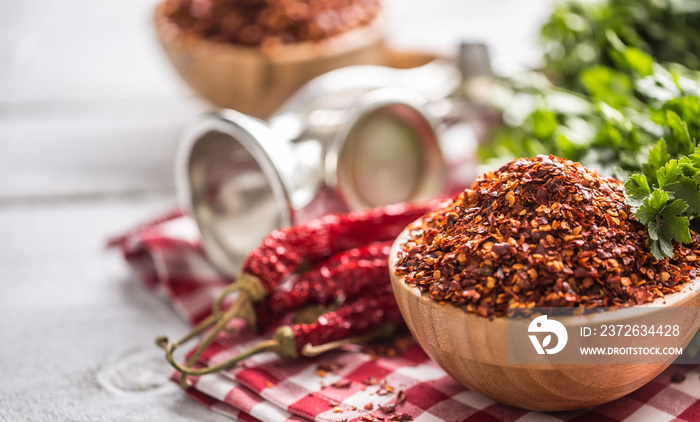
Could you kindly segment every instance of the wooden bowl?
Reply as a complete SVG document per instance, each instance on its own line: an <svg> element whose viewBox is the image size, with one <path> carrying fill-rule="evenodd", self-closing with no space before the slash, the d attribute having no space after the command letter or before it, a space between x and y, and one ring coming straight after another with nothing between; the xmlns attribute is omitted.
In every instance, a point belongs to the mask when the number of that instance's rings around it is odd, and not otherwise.
<svg viewBox="0 0 700 422"><path fill-rule="evenodd" d="M231 108L243 113L264 119L271 114L302 85L315 77L334 69L351 65L385 64L385 57L382 18L376 18L373 24L317 43L308 42L289 45L277 49L274 54L269 54L258 48L211 42L205 39L194 40L183 37L179 28L164 15L162 2L155 8L154 23L158 38L169 59L182 78L200 95L218 107Z"/></svg>
<svg viewBox="0 0 700 422"><path fill-rule="evenodd" d="M396 276L393 271L399 247L409 236L405 229L396 240L390 253L389 263L393 288L398 305L409 328L426 353L448 373L468 388L504 404L531 410L558 411L578 409L597 405L611 401L630 393L653 379L672 363L654 364L582 364L534 365L512 364L508 362L508 321L507 317L484 318L448 304L443 306L430 298L428 293L422 294L418 288L405 284L403 276ZM665 303L654 302L648 311L655 312L661 307L700 307L700 279L696 279L680 292L665 296ZM586 325L593 326L600 323L613 324L634 324L634 318L616 316L616 311L586 316ZM580 317L557 317L557 321L563 323L569 333L581 326ZM694 313L689 311L687 325L696 327L683 339L685 348L698 327L698 318L689 316Z"/></svg>

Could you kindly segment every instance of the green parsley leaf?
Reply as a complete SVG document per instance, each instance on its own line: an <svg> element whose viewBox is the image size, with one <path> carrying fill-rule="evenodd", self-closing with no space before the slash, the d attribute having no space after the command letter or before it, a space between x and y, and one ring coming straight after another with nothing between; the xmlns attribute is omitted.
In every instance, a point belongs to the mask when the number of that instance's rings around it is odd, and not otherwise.
<svg viewBox="0 0 700 422"><path fill-rule="evenodd" d="M554 135L559 123L554 113L546 109L541 108L535 111L532 116L533 131L536 137L542 139L547 139Z"/></svg>
<svg viewBox="0 0 700 422"><path fill-rule="evenodd" d="M700 213L700 190L695 182L689 177L685 175L677 160L671 160L657 171L658 187L670 193L674 199L682 199L696 213ZM683 160L686 164L688 160ZM686 172L690 172L689 168Z"/></svg>
<svg viewBox="0 0 700 422"><path fill-rule="evenodd" d="M678 114L670 110L666 110L666 117L667 123L671 130L672 135L668 141L668 150L675 155L683 155L692 154L695 145L692 139L691 139L687 124L682 120Z"/></svg>
<svg viewBox="0 0 700 422"><path fill-rule="evenodd" d="M666 145L666 141L662 138L649 150L647 162L642 165L645 174L653 184L657 184L657 169L665 165L671 158L671 157L668 153Z"/></svg>
<svg viewBox="0 0 700 422"><path fill-rule="evenodd" d="M670 197L664 190L654 189L652 193L645 198L635 215L642 224L646 225L648 229L650 249L655 258L660 259L673 256L672 240L684 243L691 241L689 229L689 219L683 215L689 205L679 198L669 203Z"/></svg>
<svg viewBox="0 0 700 422"><path fill-rule="evenodd" d="M682 215L689 206L683 200L677 199L665 206L661 213L663 237L683 243L691 242L691 237L689 231L689 222L688 218Z"/></svg>
<svg viewBox="0 0 700 422"><path fill-rule="evenodd" d="M640 222L645 225L649 225L656 221L658 216L660 216L661 212L669 200L669 196L665 191L658 189L654 189L651 195L648 196L644 199L642 204L639 208L635 215Z"/></svg>
<svg viewBox="0 0 700 422"><path fill-rule="evenodd" d="M647 178L641 174L633 174L625 184L625 190L627 195L626 202L632 207L632 211L636 213L639 208L644 202L647 196L651 195L651 189Z"/></svg>
<svg viewBox="0 0 700 422"><path fill-rule="evenodd" d="M663 189L666 185L677 182L683 178L683 174L682 174L678 164L677 160L670 160L657 170L657 180L659 188Z"/></svg>
<svg viewBox="0 0 700 422"><path fill-rule="evenodd" d="M581 83L585 90L595 99L606 103L615 108L625 107L633 96L633 87L630 79L626 74L614 70L605 66L596 66L585 69L581 74Z"/></svg>

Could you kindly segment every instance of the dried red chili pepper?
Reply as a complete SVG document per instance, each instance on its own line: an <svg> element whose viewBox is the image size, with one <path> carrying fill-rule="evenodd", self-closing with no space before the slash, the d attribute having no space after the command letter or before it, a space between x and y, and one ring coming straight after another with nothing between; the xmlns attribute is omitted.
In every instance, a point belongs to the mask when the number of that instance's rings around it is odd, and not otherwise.
<svg viewBox="0 0 700 422"><path fill-rule="evenodd" d="M405 203L345 214L337 214L329 215L305 224L276 230L270 233L255 250L250 253L243 267L244 277L252 276L257 278L259 282L268 293L277 288L284 277L289 276L303 263L316 262L339 252L363 246L373 242L393 240L407 225L438 205L439 200L422 203Z"/></svg>
<svg viewBox="0 0 700 422"><path fill-rule="evenodd" d="M376 257L387 254L384 247L365 246L372 241L390 241L402 230L403 226L439 204L438 199L423 204L401 204L343 215L333 215L298 226L273 232L263 241L261 246L249 255L246 266L254 275L244 272L233 285L226 289L214 303L212 315L200 323L182 339L172 343L165 337L157 338L157 344L173 350L214 325L197 350L193 352L188 366L192 366L230 319L237 316L245 318L254 329L261 314L267 318L261 325L269 325L272 313L259 310L257 315L254 305L276 290L283 278L289 276L300 264L317 262L339 251L346 251L347 255L331 258L329 268L347 266L347 270L363 275L360 287L376 275L380 265L350 264L357 257ZM292 303L305 303L345 289L353 296L362 292L357 286L348 287L350 279L341 277L341 283L323 284L333 279L320 277L316 279L315 293L303 299L296 297L280 308L290 310ZM239 296L235 303L224 312L222 308L225 298L233 291L239 291ZM347 250L360 246L358 251ZM181 380L184 386L186 380L184 375ZM255 275L263 275L262 280Z"/></svg>
<svg viewBox="0 0 700 422"><path fill-rule="evenodd" d="M240 300L225 312L221 310L223 302L228 294L236 290L239 286L235 284L226 289L214 303L212 314L193 329L186 337L175 343L177 345L186 342L213 324L217 324L218 328L214 328L191 356L189 365L193 365L206 348L215 338L217 332L223 327L223 323L234 317L244 317L252 327L263 329L277 323L280 317L289 312L295 311L312 302L327 306L332 299L345 301L360 296L367 287L371 286L375 289L381 286L390 284L388 273L388 252L392 242L376 242L365 246L338 253L310 271L302 275L293 285L294 291L276 291L264 301L254 307L250 306L248 294L241 296ZM251 283L246 289L261 289L257 283Z"/></svg>
<svg viewBox="0 0 700 422"><path fill-rule="evenodd" d="M404 275L406 282L430 293L431 299L447 302L483 316L505 315L510 307L592 307L596 306L613 307L641 304L680 290L682 284L699 275L700 235L691 231L693 242L686 245L674 244L674 258L658 262L649 251L646 228L637 221L624 199L622 182L601 176L577 163L551 156L540 156L535 158L514 160L494 173L487 173L444 207L429 213L411 229L410 237L400 250L395 269L397 274Z"/></svg>
<svg viewBox="0 0 700 422"><path fill-rule="evenodd" d="M371 295L360 298L320 317L313 324L298 324L280 327L272 338L228 361L208 368L194 369L179 364L172 355L177 345L164 338L159 338L156 343L166 350L166 357L170 364L184 375L203 375L232 367L241 361L255 354L267 351L274 351L285 359L294 359L300 356L315 356L326 351L334 349L345 344L365 341L389 335L394 328L403 324L403 319L394 298L391 286L387 285Z"/></svg>
<svg viewBox="0 0 700 422"><path fill-rule="evenodd" d="M387 259L389 250L393 242L393 238L392 240L374 242L334 254L322 262L323 265L329 267L334 267L351 262L382 260Z"/></svg>
<svg viewBox="0 0 700 422"><path fill-rule="evenodd" d="M304 273L296 280L290 290L279 289L269 295L256 308L259 329L262 322L268 319L274 320L278 317L312 303L316 303L326 306L340 298L344 300L355 298L372 286L376 287L389 284L390 280L387 269L388 265L388 256L391 242L376 242L366 246L339 253ZM261 320L261 316L269 317Z"/></svg>
<svg viewBox="0 0 700 422"><path fill-rule="evenodd" d="M387 285L366 296L362 297L341 307L335 311L324 314L315 322L311 324L297 324L290 326L294 336L296 355L307 354L303 349L307 344L317 346L352 337L365 334L384 324L389 324L395 327L403 326L403 319L395 300L391 286ZM286 336L283 332L275 336Z"/></svg>
<svg viewBox="0 0 700 422"><path fill-rule="evenodd" d="M268 295L273 294L283 281L294 274L298 268L316 263L337 253L364 246L373 242L390 242L402 231L405 226L442 202L438 199L421 203L405 203L345 214L329 215L303 225L299 225L273 231L264 239L259 247L250 253L236 282L236 287L242 294L238 300L249 305L260 302ZM240 305L240 309L249 310L244 314L239 315L247 320L251 327L257 327L257 317L253 306ZM368 247L368 251L349 252L348 258L336 258L339 262L349 258L354 254L378 254L382 251L375 251ZM376 270L356 266L354 271L371 272ZM321 284L316 285L328 294L333 293Z"/></svg>

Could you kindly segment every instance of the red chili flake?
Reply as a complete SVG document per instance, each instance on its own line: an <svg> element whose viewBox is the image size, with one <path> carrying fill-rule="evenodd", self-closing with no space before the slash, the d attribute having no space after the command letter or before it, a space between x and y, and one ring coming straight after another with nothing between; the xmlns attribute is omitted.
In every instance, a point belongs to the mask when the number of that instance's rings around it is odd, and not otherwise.
<svg viewBox="0 0 700 422"><path fill-rule="evenodd" d="M370 411L374 409L374 407L373 403L369 402L371 403L367 403L364 407L365 410Z"/></svg>
<svg viewBox="0 0 700 422"><path fill-rule="evenodd" d="M389 404L380 405L379 408L382 412L387 414L392 413L395 411L397 404L395 403L387 403Z"/></svg>
<svg viewBox="0 0 700 422"><path fill-rule="evenodd" d="M340 406L339 405L340 403L336 401L332 400L331 399L328 403L330 407Z"/></svg>
<svg viewBox="0 0 700 422"><path fill-rule="evenodd" d="M377 378L372 376L363 380L362 383L366 385L375 385L379 383L381 381Z"/></svg>
<svg viewBox="0 0 700 422"><path fill-rule="evenodd" d="M388 416L388 420L393 422L394 421L409 421L413 420L413 416L406 414L396 414L389 417Z"/></svg>
<svg viewBox="0 0 700 422"><path fill-rule="evenodd" d="M674 244L674 258L657 261L649 251L646 228L637 221L626 203L623 184L615 179L605 178L577 163L552 156L539 156L534 158L516 160L482 176L445 206L430 212L411 227L409 239L399 250L395 273L404 276L407 283L429 294L434 301L460 307L465 311L486 317L506 315L510 307L622 307L642 304L680 290L683 284L694 278L700 267L700 262L693 251L700 250L700 235L691 231L692 244L686 245Z"/></svg>
<svg viewBox="0 0 700 422"><path fill-rule="evenodd" d="M678 383L682 382L686 379L686 375L682 373L678 372L675 373L671 375L671 382L674 383Z"/></svg>
<svg viewBox="0 0 700 422"><path fill-rule="evenodd" d="M378 390L376 392L377 395L382 396L386 395L394 391L394 387L387 384L387 381L388 380L384 379L380 381Z"/></svg>
<svg viewBox="0 0 700 422"><path fill-rule="evenodd" d="M372 22L380 11L380 2L376 0L308 0L303 2L280 0L251 0L241 1L219 0L165 0L161 9L164 15L179 27L187 38L205 38L214 42L260 46L266 49L274 49L280 45L308 41L317 41L347 32L352 29L366 26Z"/></svg>
<svg viewBox="0 0 700 422"><path fill-rule="evenodd" d="M336 373L345 366L345 364L337 362L328 362L330 363L319 364L317 367L318 371L322 371L325 373L331 372L332 373Z"/></svg>
<svg viewBox="0 0 700 422"><path fill-rule="evenodd" d="M332 387L339 388L349 388L352 383L352 381L348 379L341 379L343 380L339 380L331 384Z"/></svg>
<svg viewBox="0 0 700 422"><path fill-rule="evenodd" d="M400 390L398 393L396 401L397 404L403 404L406 400L407 399L406 394L403 390Z"/></svg>

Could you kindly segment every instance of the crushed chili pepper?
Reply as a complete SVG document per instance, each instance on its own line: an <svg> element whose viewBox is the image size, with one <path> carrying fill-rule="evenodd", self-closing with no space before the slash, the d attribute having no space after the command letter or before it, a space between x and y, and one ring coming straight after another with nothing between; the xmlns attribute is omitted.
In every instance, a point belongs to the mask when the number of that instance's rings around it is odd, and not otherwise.
<svg viewBox="0 0 700 422"><path fill-rule="evenodd" d="M400 334L393 337L392 344L385 344L387 343L373 345L364 347L362 352L369 355L371 361L376 362L380 357L391 358L401 355L408 348L416 344L416 341L410 333L403 335ZM372 377L362 381L365 382L374 379L376 385L379 381L379 379Z"/></svg>
<svg viewBox="0 0 700 422"><path fill-rule="evenodd" d="M386 395L394 391L393 387L387 384L387 380L386 379L382 379L379 384L379 387L376 392L377 395L382 396Z"/></svg>
<svg viewBox="0 0 700 422"><path fill-rule="evenodd" d="M380 10L380 0L314 0L302 1L268 0L165 0L162 7L164 15L179 27L187 38L206 39L216 42L253 46L260 46L264 49L274 48L280 45L309 41L318 41L369 25L376 17Z"/></svg>
<svg viewBox="0 0 700 422"><path fill-rule="evenodd" d="M352 382L351 380L347 379L342 379L344 380L339 380L331 384L332 387L337 388L348 388L351 386Z"/></svg>
<svg viewBox="0 0 700 422"><path fill-rule="evenodd" d="M382 412L387 414L392 413L396 410L397 403L388 403L387 404L381 405L378 407Z"/></svg>
<svg viewBox="0 0 700 422"><path fill-rule="evenodd" d="M396 274L403 275L407 283L428 292L433 300L449 303L485 317L506 315L509 307L622 307L642 304L679 290L685 282L700 275L698 260L693 259L700 251L700 236L691 230L692 244L674 244L674 258L658 261L651 255L647 242L647 229L636 220L625 200L623 184L615 179L602 177L578 163L552 156L540 156L533 158L515 160L478 178L474 184L441 208L428 213L417 223L411 226L408 241L400 248L395 268Z"/></svg>
<svg viewBox="0 0 700 422"><path fill-rule="evenodd" d="M344 368L345 364L344 363L336 362L330 362L326 363L320 364L316 367L318 371L322 371L326 373L330 372L333 373L337 373L340 369Z"/></svg>
<svg viewBox="0 0 700 422"><path fill-rule="evenodd" d="M407 397L405 392L402 390L401 389L398 393L396 401L397 404L402 404L406 401Z"/></svg>

